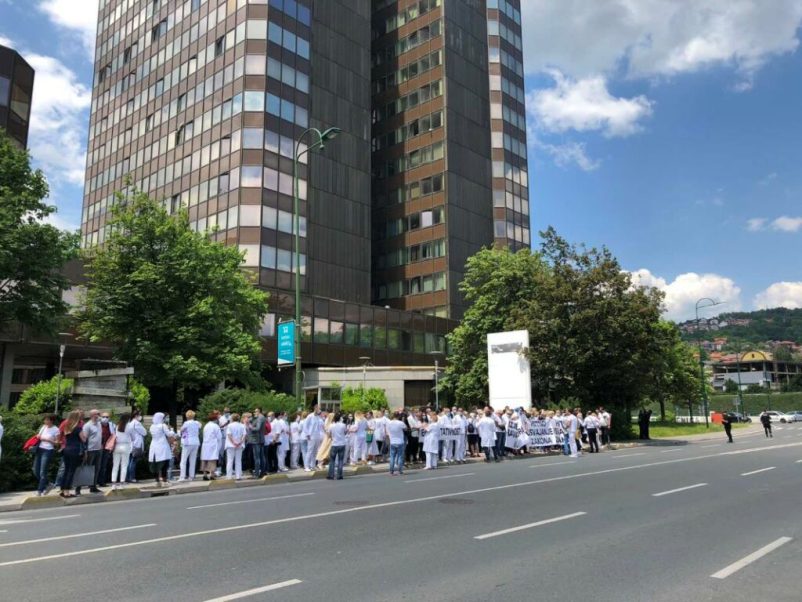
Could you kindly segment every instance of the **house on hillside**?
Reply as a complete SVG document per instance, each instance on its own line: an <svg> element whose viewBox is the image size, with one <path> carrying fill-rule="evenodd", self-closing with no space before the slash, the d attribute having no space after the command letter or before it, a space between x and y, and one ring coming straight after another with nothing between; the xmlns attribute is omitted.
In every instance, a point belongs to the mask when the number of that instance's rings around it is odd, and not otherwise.
<svg viewBox="0 0 802 602"><path fill-rule="evenodd" d="M749 351L739 354L729 354L711 363L713 372L712 385L717 391L724 391L728 380L738 383L740 374L740 382L743 389L754 384L774 390L778 390L798 375L802 374L802 361L787 361L775 360L772 353L760 351Z"/></svg>

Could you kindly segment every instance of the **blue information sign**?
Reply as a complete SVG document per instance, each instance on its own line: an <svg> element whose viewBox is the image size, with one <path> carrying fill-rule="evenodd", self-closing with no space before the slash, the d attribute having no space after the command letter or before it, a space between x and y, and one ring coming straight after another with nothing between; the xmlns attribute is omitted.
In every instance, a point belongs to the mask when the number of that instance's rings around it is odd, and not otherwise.
<svg viewBox="0 0 802 602"><path fill-rule="evenodd" d="M295 321L286 321L278 324L278 358L277 362L279 366L291 364L295 363Z"/></svg>

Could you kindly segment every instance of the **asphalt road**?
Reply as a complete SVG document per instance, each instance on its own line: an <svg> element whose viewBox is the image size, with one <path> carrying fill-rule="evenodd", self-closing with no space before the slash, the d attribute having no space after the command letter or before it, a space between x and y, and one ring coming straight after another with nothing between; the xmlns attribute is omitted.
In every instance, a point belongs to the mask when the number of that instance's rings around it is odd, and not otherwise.
<svg viewBox="0 0 802 602"><path fill-rule="evenodd" d="M706 441L678 447L642 447L568 459L561 457L532 458L489 465L482 463L434 471L415 471L398 478L384 474L357 476L333 483L325 480L0 515L0 599L17 602L54 600L125 601L295 600L299 601L492 600L690 601L705 600L801 600L797 574L802 560L802 527L798 518L802 489L802 426L785 426L769 441L760 433L736 436L735 444Z"/></svg>

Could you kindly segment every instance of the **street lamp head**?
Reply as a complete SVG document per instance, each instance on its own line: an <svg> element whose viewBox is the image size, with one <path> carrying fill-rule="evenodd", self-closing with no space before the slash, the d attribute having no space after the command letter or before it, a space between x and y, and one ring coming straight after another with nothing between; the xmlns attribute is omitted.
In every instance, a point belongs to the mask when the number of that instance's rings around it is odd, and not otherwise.
<svg viewBox="0 0 802 602"><path fill-rule="evenodd" d="M332 127L325 130L321 135L321 143L331 140L335 138L340 134L342 130L337 127Z"/></svg>

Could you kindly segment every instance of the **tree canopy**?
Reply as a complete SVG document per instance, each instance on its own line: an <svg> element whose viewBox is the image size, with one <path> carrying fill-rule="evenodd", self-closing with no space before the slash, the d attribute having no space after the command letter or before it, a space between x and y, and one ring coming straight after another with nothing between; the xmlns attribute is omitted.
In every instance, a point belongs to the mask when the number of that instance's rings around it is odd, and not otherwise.
<svg viewBox="0 0 802 602"><path fill-rule="evenodd" d="M78 234L64 232L43 221L57 210L45 202L50 191L42 171L32 169L27 151L16 148L8 136L0 129L0 329L16 321L39 332L52 334L57 332L61 321L67 313L68 306L62 299L62 294L70 285L60 270L65 263L77 254Z"/></svg>
<svg viewBox="0 0 802 602"><path fill-rule="evenodd" d="M110 224L110 232L103 246L88 253L88 282L85 297L78 313L81 335L93 341L114 343L117 356L134 365L138 378L147 385L178 388L207 386L227 380L259 380L260 326L267 309L267 294L255 288L250 274L241 269L243 255L238 249L212 241L208 234L196 233L190 228L186 211L170 216L161 204L134 190L129 196L118 195Z"/></svg>
<svg viewBox="0 0 802 602"><path fill-rule="evenodd" d="M486 342L488 333L511 330L528 330L530 337L530 358L533 398L540 404L557 404L562 400L577 400L586 407L603 405L625 415L653 392L656 379L664 383L664 395L687 395L691 390L687 350L683 348L676 327L660 320L662 295L659 291L633 286L631 277L606 248L590 249L570 244L553 230L541 233L542 244L538 252L484 249L468 260L461 290L471 304L461 324L449 337L449 357L444 386L459 404L486 403L488 396Z"/></svg>

